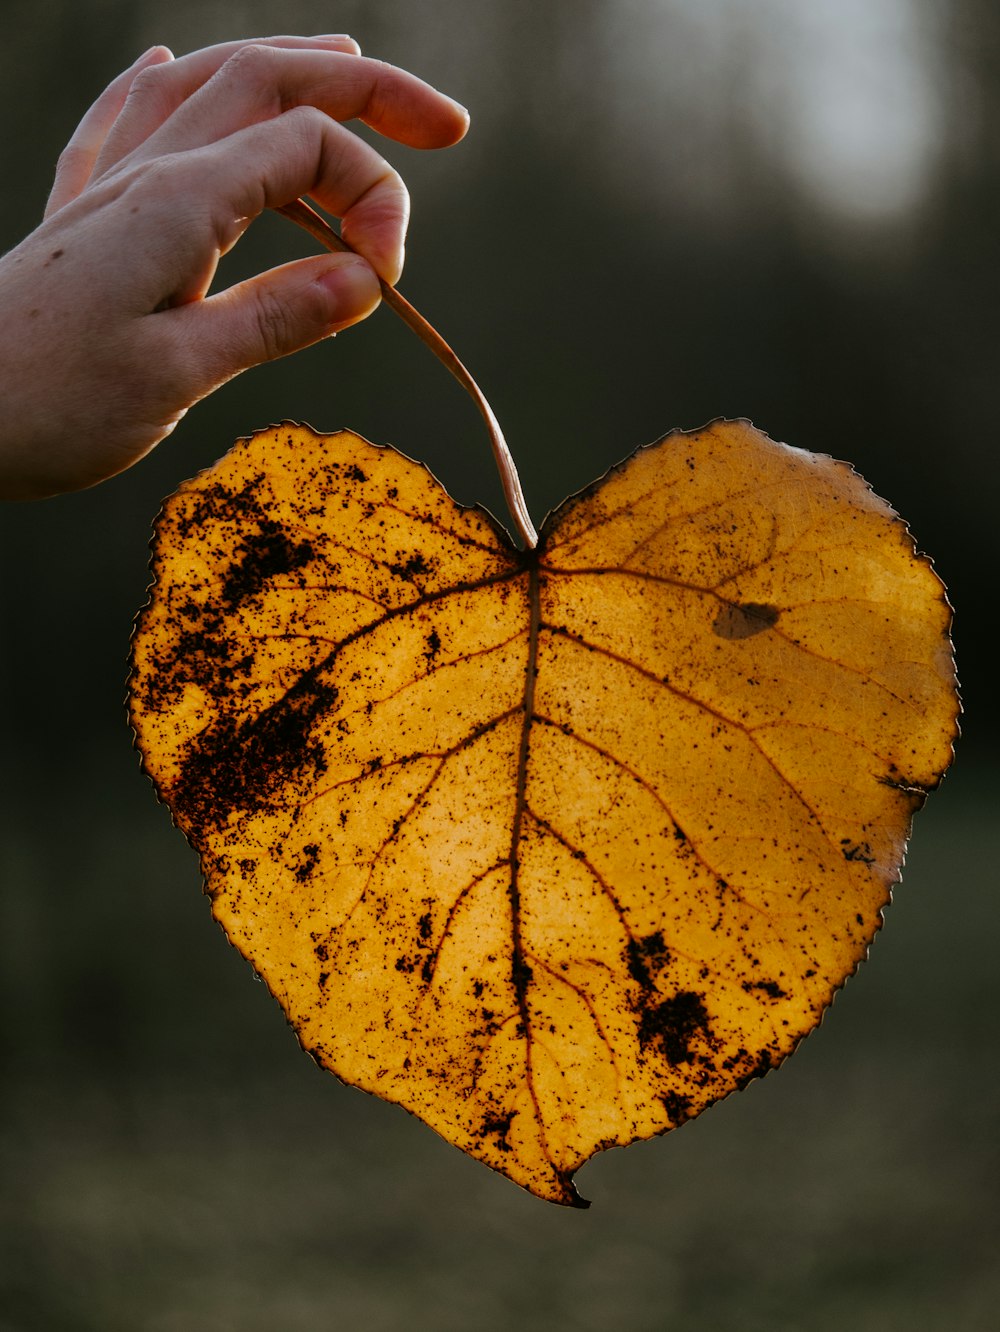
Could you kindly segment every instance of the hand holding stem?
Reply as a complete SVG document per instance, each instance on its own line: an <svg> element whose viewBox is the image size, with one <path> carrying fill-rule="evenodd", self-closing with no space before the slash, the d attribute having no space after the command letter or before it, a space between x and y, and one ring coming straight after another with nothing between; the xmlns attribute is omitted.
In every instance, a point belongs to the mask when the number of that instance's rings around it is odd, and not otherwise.
<svg viewBox="0 0 1000 1332"><path fill-rule="evenodd" d="M0 261L0 377L5 405L0 428L0 498L39 498L95 484L131 466L170 433L191 405L246 368L309 345L368 315L381 300L379 280L394 284L401 270L409 201L402 179L373 149L339 122L357 117L388 137L415 147L443 147L460 140L469 123L462 107L405 71L362 57L351 38L272 38L212 47L177 59L156 46L114 81L88 112L61 157L44 223ZM280 208L307 193L342 223L345 239L356 253L320 255L271 269L220 292L208 293L218 262L264 208Z"/></svg>

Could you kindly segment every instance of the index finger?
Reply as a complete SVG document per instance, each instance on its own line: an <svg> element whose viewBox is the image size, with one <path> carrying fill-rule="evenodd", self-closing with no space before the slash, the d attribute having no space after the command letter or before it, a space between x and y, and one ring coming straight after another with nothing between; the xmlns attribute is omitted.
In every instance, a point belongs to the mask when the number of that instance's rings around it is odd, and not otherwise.
<svg viewBox="0 0 1000 1332"><path fill-rule="evenodd" d="M356 56L361 52L358 43L345 33L316 36L276 36L235 40L202 48L176 58L171 56L171 78L144 83L139 79L139 88L147 91L141 96L135 96L139 65L148 61L146 56L113 83L95 106L116 100L115 119L104 124L100 142L93 146L93 158L99 175L145 140L190 96L212 78L225 63L247 46L279 47L289 49L316 49ZM109 97L113 90L121 93L115 100Z"/></svg>
<svg viewBox="0 0 1000 1332"><path fill-rule="evenodd" d="M97 167L102 170L144 146L149 156L201 147L297 106L313 105L337 121L360 119L385 136L416 148L446 147L464 136L469 115L459 104L409 72L386 63L342 52L252 43L233 51L206 80L200 81L208 68L202 60L186 65L185 58L143 72L136 81Z"/></svg>

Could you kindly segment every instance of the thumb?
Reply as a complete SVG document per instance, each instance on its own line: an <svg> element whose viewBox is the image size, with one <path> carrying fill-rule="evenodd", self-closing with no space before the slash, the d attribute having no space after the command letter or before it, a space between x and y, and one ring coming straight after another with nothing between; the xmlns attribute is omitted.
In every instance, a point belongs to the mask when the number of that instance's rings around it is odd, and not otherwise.
<svg viewBox="0 0 1000 1332"><path fill-rule="evenodd" d="M369 263L356 254L329 254L296 261L270 270L206 298L151 316L171 320L173 331L190 358L188 363L192 380L192 400L202 396L247 368L293 353L367 317L382 300L378 278Z"/></svg>

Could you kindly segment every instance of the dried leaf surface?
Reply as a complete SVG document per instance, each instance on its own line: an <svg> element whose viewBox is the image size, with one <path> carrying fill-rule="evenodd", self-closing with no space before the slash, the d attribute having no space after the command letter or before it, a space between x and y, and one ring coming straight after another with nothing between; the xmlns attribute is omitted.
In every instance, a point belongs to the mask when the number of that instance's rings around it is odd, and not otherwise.
<svg viewBox="0 0 1000 1332"><path fill-rule="evenodd" d="M423 467L346 432L326 437L289 424L247 439L166 502L154 544L155 585L135 635L131 710L146 768L202 859L215 916L282 1004L306 1049L345 1081L404 1105L454 1143L547 1200L579 1204L571 1176L597 1150L666 1131L777 1064L813 1026L869 946L901 864L912 814L949 762L957 712L944 590L898 518L847 465L777 444L744 422L719 422L645 448L547 519L538 551L521 554L486 513L457 506Z"/></svg>

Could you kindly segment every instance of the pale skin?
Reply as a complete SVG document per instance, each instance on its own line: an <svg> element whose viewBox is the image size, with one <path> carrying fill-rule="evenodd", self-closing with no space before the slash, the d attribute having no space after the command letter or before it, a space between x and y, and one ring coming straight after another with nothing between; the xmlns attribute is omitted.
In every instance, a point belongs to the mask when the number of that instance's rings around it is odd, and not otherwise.
<svg viewBox="0 0 1000 1332"><path fill-rule="evenodd" d="M114 80L84 117L59 161L43 223L0 261L0 376L5 404L0 427L0 499L37 499L96 484L130 467L165 438L192 405L250 366L297 351L363 319L380 303L379 277L393 285L400 276L409 202L404 182L379 154L340 122L358 118L388 138L420 149L450 146L465 134L469 117L460 105L406 71L364 57L348 36L278 37L215 46L175 59L165 47L154 47ZM357 254L322 254L271 269L224 290L209 293L218 262L262 210L287 204L304 194L341 221L341 233Z"/></svg>

